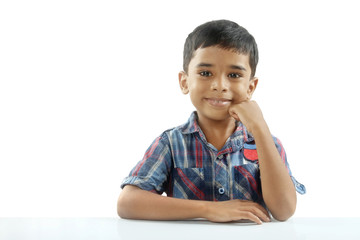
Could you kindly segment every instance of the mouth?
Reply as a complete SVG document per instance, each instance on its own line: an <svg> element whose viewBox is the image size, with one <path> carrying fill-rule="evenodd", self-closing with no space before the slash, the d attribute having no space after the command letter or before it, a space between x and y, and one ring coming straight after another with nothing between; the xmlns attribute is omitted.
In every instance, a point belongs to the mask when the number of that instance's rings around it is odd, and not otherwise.
<svg viewBox="0 0 360 240"><path fill-rule="evenodd" d="M224 107L230 105L231 101L232 100L221 98L205 98L205 101L209 103L211 106L216 107Z"/></svg>

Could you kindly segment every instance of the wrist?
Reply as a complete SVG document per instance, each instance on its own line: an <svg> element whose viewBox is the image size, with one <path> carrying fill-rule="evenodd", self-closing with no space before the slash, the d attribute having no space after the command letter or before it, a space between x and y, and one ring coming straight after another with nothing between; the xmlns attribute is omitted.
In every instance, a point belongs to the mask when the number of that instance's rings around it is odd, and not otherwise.
<svg viewBox="0 0 360 240"><path fill-rule="evenodd" d="M208 201L200 201L201 205L200 203L200 209L199 207L200 213L200 218L209 219L209 217L211 214L211 210L213 203L214 202Z"/></svg>
<svg viewBox="0 0 360 240"><path fill-rule="evenodd" d="M261 134L265 132L264 131L268 130L268 126L265 121L266 120L261 120L263 121L253 122L251 124L247 124L250 126L246 126L248 131L255 137L255 135Z"/></svg>

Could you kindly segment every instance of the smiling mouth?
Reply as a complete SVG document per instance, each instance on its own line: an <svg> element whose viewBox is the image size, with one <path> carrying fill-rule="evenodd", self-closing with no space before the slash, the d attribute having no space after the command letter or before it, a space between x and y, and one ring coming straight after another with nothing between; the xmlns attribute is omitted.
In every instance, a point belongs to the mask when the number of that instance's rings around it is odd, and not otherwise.
<svg viewBox="0 0 360 240"><path fill-rule="evenodd" d="M226 99L210 98L205 98L205 99L211 106L218 107L222 107L230 105L231 101L232 100Z"/></svg>

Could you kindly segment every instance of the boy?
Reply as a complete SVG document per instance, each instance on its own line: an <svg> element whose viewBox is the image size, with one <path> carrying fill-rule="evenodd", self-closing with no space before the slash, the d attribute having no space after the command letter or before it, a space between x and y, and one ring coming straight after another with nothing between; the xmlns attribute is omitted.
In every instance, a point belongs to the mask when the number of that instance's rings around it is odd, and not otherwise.
<svg viewBox="0 0 360 240"><path fill-rule="evenodd" d="M292 177L283 148L279 140L271 135L268 127L256 102L250 99L258 84L255 73L258 57L257 45L253 37L246 30L235 23L225 20L207 22L196 28L185 41L183 69L179 74L179 82L182 93L189 94L196 111L190 117L186 124L166 131L154 141L145 154L143 160L138 163L121 185L123 189L118 200L118 213L121 218L163 220L178 220L196 218L204 218L214 222L227 222L245 219L259 224L270 221L270 214L279 221L284 221L293 215L296 207L296 192L305 193L305 188ZM167 196L160 196L165 191Z"/></svg>

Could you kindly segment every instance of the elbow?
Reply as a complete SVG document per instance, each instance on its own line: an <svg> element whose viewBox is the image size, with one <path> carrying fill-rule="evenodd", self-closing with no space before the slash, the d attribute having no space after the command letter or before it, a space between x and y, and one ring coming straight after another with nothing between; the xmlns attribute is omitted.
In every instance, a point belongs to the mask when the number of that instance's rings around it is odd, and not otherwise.
<svg viewBox="0 0 360 240"><path fill-rule="evenodd" d="M120 218L127 218L125 205L123 196L121 195L120 195L117 202L117 213Z"/></svg>
<svg viewBox="0 0 360 240"><path fill-rule="evenodd" d="M291 217L292 217L295 212L296 208L296 204L291 204L289 205L283 205L278 207L276 211L271 211L272 215L277 221L281 221L282 222L286 221Z"/></svg>
<svg viewBox="0 0 360 240"><path fill-rule="evenodd" d="M132 219L131 212L131 207L129 203L130 202L127 196L123 194L120 194L120 195L117 202L117 213L120 218L127 219Z"/></svg>
<svg viewBox="0 0 360 240"><path fill-rule="evenodd" d="M281 201L276 201L276 204L273 204L270 209L270 206L268 206L271 213L274 219L275 219L282 222L286 221L291 217L294 215L296 208L296 197L294 198L284 200L286 199L284 199Z"/></svg>
<svg viewBox="0 0 360 240"><path fill-rule="evenodd" d="M273 215L274 219L276 219L278 221L283 222L288 220L294 213L295 212L288 212L290 213L285 213Z"/></svg>
<svg viewBox="0 0 360 240"><path fill-rule="evenodd" d="M139 211L138 208L139 204L137 200L139 198L137 193L139 189L137 187L131 186L126 186L120 194L117 203L117 213L120 218L127 219L138 219L139 215Z"/></svg>

